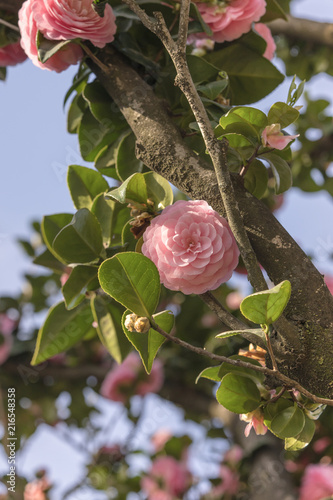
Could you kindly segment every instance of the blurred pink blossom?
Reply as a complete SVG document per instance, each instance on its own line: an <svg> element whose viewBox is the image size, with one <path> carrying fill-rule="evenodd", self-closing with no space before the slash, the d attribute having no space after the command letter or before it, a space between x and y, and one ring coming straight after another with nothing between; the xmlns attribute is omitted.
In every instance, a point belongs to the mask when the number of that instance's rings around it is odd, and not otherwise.
<svg viewBox="0 0 333 500"><path fill-rule="evenodd" d="M173 435L172 432L167 429L160 429L152 436L151 440L153 447L154 445L155 452L158 452L162 450L167 442L171 439Z"/></svg>
<svg viewBox="0 0 333 500"><path fill-rule="evenodd" d="M4 313L0 313L0 365L2 365L9 357L13 342L12 334L17 326L17 321L11 319L8 315Z"/></svg>
<svg viewBox="0 0 333 500"><path fill-rule="evenodd" d="M282 150L293 140L301 134L293 135L289 135L285 136L281 131L281 127L280 124L272 124L265 127L262 133L262 144L266 147L270 147L275 149Z"/></svg>
<svg viewBox="0 0 333 500"><path fill-rule="evenodd" d="M252 428L253 428L256 434L259 435L265 435L267 431L267 427L264 423L264 417L263 413L259 410L254 411L247 414L242 414L240 415L240 419L246 422L249 422L244 431L245 436L248 437Z"/></svg>
<svg viewBox="0 0 333 500"><path fill-rule="evenodd" d="M0 48L0 67L13 66L24 61L27 57L21 46L19 40L18 42L4 46L4 47Z"/></svg>
<svg viewBox="0 0 333 500"><path fill-rule="evenodd" d="M327 274L324 278L326 285L333 296L333 276L329 276Z"/></svg>
<svg viewBox="0 0 333 500"><path fill-rule="evenodd" d="M305 470L304 475L302 479L300 491L300 495L299 500L320 500L325 499L333 494L333 465L323 465L319 464L315 465L311 464Z"/></svg>
<svg viewBox="0 0 333 500"><path fill-rule="evenodd" d="M244 297L244 296L237 291L235 291L230 293L229 293L226 298L226 304L229 308L233 310L237 310L240 306L240 304L242 301Z"/></svg>
<svg viewBox="0 0 333 500"><path fill-rule="evenodd" d="M325 450L332 442L331 438L327 436L325 436L321 438L314 442L313 447L314 451L319 454L323 453Z"/></svg>
<svg viewBox="0 0 333 500"><path fill-rule="evenodd" d="M274 39L268 26L262 23L256 23L255 26L255 31L265 40L266 44L266 48L264 54L263 52L263 57L267 58L268 60L272 60L274 56L276 48L276 43L275 45Z"/></svg>
<svg viewBox="0 0 333 500"><path fill-rule="evenodd" d="M213 33L212 39L217 42L231 41L250 31L253 22L257 22L264 14L266 10L266 0L232 0L224 5L213 5L209 3L200 2L196 4L201 15L206 24L210 27ZM205 33L195 35L199 38L208 38Z"/></svg>
<svg viewBox="0 0 333 500"><path fill-rule="evenodd" d="M44 477L41 478L29 483L25 486L24 495L24 500L46 500L45 490L46 492L50 487L51 486L48 480Z"/></svg>
<svg viewBox="0 0 333 500"><path fill-rule="evenodd" d="M238 445L234 445L226 452L224 456L223 461L231 464L234 465L238 464L242 459L244 455L243 449Z"/></svg>
<svg viewBox="0 0 333 500"><path fill-rule="evenodd" d="M158 457L153 463L148 475L142 478L141 483L141 487L148 496L148 500L174 500L174 497L183 498L183 495L190 485L191 479L191 475L184 464L169 456L165 456L161 457Z"/></svg>
<svg viewBox="0 0 333 500"><path fill-rule="evenodd" d="M187 201L181 200L164 209L162 214L153 219L143 236L142 253L153 261L159 272L162 283L171 290L180 290L185 294L195 293L199 294L216 289L220 284L229 280L238 262L239 252L235 239L226 220L211 208L206 201Z"/></svg>
<svg viewBox="0 0 333 500"><path fill-rule="evenodd" d="M150 375L145 372L141 359L137 353L131 352L123 362L123 363L112 368L103 381L101 388L101 395L108 399L124 403L127 403L130 397L135 394L143 396L151 392L158 392L162 386L164 378L162 364L159 359L155 359Z"/></svg>
<svg viewBox="0 0 333 500"><path fill-rule="evenodd" d="M219 499L224 497L222 496L226 494L229 495L235 495L238 491L240 486L239 475L228 467L224 465L220 465L220 476L222 480L220 484L213 488L209 493L209 498L214 499Z"/></svg>

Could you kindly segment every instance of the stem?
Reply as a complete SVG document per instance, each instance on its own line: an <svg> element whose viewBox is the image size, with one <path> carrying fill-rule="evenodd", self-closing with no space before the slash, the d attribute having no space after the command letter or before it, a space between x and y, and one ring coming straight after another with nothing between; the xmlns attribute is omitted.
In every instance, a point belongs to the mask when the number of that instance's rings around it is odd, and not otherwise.
<svg viewBox="0 0 333 500"><path fill-rule="evenodd" d="M0 24L1 24L11 29L12 30L17 32L20 33L20 28L19 30L18 26L14 25L11 23L1 18L0 19Z"/></svg>
<svg viewBox="0 0 333 500"><path fill-rule="evenodd" d="M249 159L246 164L246 165L243 166L239 174L241 176L239 177L244 177L247 172L247 171L250 166L250 165L252 162L256 157L260 146L257 146L257 147L254 152Z"/></svg>
<svg viewBox="0 0 333 500"><path fill-rule="evenodd" d="M266 324L266 326L264 330L266 339L267 347L267 349L269 353L272 363L274 371L277 371L278 369L274 353L272 347L269 334L269 328Z"/></svg>
<svg viewBox="0 0 333 500"><path fill-rule="evenodd" d="M85 51L89 58L90 58L98 65L101 70L107 73L108 71L108 67L101 62L92 51L88 48L86 44L82 43L80 43L81 48Z"/></svg>
<svg viewBox="0 0 333 500"><path fill-rule="evenodd" d="M150 322L154 330L158 332L168 340L178 345L199 355L204 356L221 363L225 362L234 366L238 366L263 373L268 376L272 376L281 381L288 387L297 390L310 399L315 403L333 406L333 400L316 396L300 385L297 381L293 380L281 373L277 370L255 365L239 360L233 360L225 356L217 355L199 347L194 346L191 344L171 335L160 328L154 320L150 318Z"/></svg>
<svg viewBox="0 0 333 500"><path fill-rule="evenodd" d="M179 26L177 42L177 46L179 51L185 53L186 51L186 47L188 34L189 12L190 8L191 0L181 0L181 5L179 22Z"/></svg>

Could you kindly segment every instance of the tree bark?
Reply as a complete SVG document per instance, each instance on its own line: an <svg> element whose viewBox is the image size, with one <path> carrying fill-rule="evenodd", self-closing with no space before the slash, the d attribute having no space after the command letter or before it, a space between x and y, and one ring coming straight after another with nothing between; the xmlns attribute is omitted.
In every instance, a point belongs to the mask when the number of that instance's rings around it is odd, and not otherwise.
<svg viewBox="0 0 333 500"><path fill-rule="evenodd" d="M277 19L268 24L271 30L274 35L284 35L293 40L302 40L308 42L312 42L316 44L325 45L329 47L333 47L333 24L320 22L288 16L288 21L281 19Z"/></svg>

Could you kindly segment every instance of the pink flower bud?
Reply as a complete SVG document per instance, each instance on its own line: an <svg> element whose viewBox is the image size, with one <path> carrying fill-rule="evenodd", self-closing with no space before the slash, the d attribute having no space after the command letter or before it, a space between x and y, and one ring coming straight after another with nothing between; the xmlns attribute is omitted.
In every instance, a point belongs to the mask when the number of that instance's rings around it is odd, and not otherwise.
<svg viewBox="0 0 333 500"><path fill-rule="evenodd" d="M262 144L266 147L270 147L275 149L282 150L293 140L301 134L294 135L290 135L286 136L281 132L281 128L280 124L272 124L265 127L262 133Z"/></svg>
<svg viewBox="0 0 333 500"><path fill-rule="evenodd" d="M143 236L142 253L153 261L159 272L162 283L170 290L180 290L185 294L195 293L200 294L215 289L223 283L229 280L238 262L239 252L236 242L226 220L216 212L204 201L185 201L181 200L163 210L162 214L153 219Z"/></svg>
<svg viewBox="0 0 333 500"><path fill-rule="evenodd" d="M249 422L245 429L244 433L247 438L252 428L252 427L257 435L265 435L267 431L267 427L264 423L264 417L263 413L259 410L254 411L247 414L242 414L240 415L240 419L246 422Z"/></svg>

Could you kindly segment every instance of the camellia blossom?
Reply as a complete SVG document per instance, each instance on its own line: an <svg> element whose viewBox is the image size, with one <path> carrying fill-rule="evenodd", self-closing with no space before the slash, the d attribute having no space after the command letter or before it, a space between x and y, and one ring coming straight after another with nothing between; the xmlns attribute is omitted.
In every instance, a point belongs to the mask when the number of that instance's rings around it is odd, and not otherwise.
<svg viewBox="0 0 333 500"><path fill-rule="evenodd" d="M69 40L77 38L88 40L97 47L102 48L108 43L112 42L116 31L115 16L110 5L106 3L103 18L96 13L92 6L92 0L29 0L32 4L32 9L33 15L39 30L43 33L45 37L51 40Z"/></svg>
<svg viewBox="0 0 333 500"><path fill-rule="evenodd" d="M217 2L218 6L211 3L206 3L200 2L196 4L201 15L206 24L210 27L213 33L212 39L217 42L222 42L235 40L245 33L250 31L253 22L257 22L265 14L266 8L266 0L232 0L229 2ZM207 38L207 34L201 33L197 36L200 38Z"/></svg>
<svg viewBox="0 0 333 500"><path fill-rule="evenodd" d="M218 499L223 498L224 495L235 495L238 491L240 486L239 475L234 471L225 465L220 465L220 476L222 480L220 484L214 487L209 493L209 499Z"/></svg>
<svg viewBox="0 0 333 500"><path fill-rule="evenodd" d="M153 463L148 475L142 478L141 483L142 488L147 495L149 500L174 500L174 497L181 498L190 485L191 475L184 463L178 461L172 457L168 456L163 456L157 458Z"/></svg>
<svg viewBox="0 0 333 500"><path fill-rule="evenodd" d="M0 67L13 66L22 62L28 57L23 50L19 41L18 42L4 46L4 47L0 48Z"/></svg>
<svg viewBox="0 0 333 500"><path fill-rule="evenodd" d="M127 403L130 397L135 394L143 396L151 392L158 392L162 386L164 378L162 364L159 359L155 359L150 375L145 372L141 359L137 353L131 352L121 364L116 366L110 370L103 382L101 388L101 395L110 400Z"/></svg>
<svg viewBox="0 0 333 500"><path fill-rule="evenodd" d="M18 22L21 34L21 46L33 64L40 68L60 72L66 69L71 65L75 64L83 58L83 51L79 45L75 43L68 44L56 53L44 63L41 63L38 58L38 52L36 42L37 33L39 29L33 14L32 7L36 0L26 0L23 4L19 12L19 22Z"/></svg>
<svg viewBox="0 0 333 500"><path fill-rule="evenodd" d="M289 143L301 134L294 135L290 135L286 136L281 132L281 128L280 124L272 124L267 126L266 126L262 133L262 143L265 147L269 147L274 148L279 150L283 150Z"/></svg>
<svg viewBox="0 0 333 500"><path fill-rule="evenodd" d="M319 464L317 465L310 465L306 467L304 475L302 479L300 491L300 495L299 500L322 500L332 496L333 494L333 465L325 465Z"/></svg>
<svg viewBox="0 0 333 500"><path fill-rule="evenodd" d="M246 422L249 422L244 431L245 436L248 437L252 428L253 428L256 434L259 435L265 435L267 431L267 427L264 423L264 417L263 413L259 410L254 411L247 414L242 414L240 415L240 419Z"/></svg>
<svg viewBox="0 0 333 500"><path fill-rule="evenodd" d="M255 25L255 29L258 34L265 40L266 44L266 48L264 54L263 52L263 57L264 57L269 60L272 60L274 56L276 49L276 45L274 41L274 39L268 26L262 23L256 23Z"/></svg>
<svg viewBox="0 0 333 500"><path fill-rule="evenodd" d="M229 280L238 262L239 250L227 221L211 208L206 201L187 201L181 200L164 209L160 215L153 219L143 236L142 253L153 261L159 272L162 283L170 290L180 290L185 294L195 293L199 294L215 289L223 283Z"/></svg>

